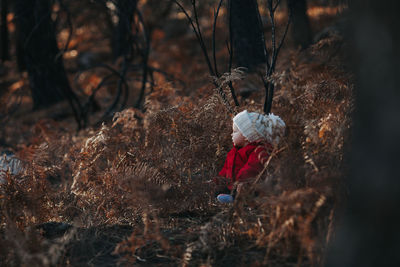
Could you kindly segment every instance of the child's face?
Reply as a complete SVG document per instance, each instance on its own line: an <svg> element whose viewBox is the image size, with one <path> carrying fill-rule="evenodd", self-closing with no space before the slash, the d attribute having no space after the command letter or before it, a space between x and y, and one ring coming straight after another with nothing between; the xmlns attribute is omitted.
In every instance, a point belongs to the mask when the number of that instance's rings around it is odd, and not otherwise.
<svg viewBox="0 0 400 267"><path fill-rule="evenodd" d="M235 146L240 147L244 146L247 142L246 138L244 137L235 124L233 124L233 126L232 139Z"/></svg>

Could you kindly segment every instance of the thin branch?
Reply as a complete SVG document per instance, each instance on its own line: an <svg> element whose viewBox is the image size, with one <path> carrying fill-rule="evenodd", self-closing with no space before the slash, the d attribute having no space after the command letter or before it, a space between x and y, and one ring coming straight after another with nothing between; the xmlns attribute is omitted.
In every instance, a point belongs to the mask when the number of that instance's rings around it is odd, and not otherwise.
<svg viewBox="0 0 400 267"><path fill-rule="evenodd" d="M266 110L263 111L267 114L271 113L272 103L274 91L274 84L271 82L269 82L270 87L269 85L268 97L267 97L268 99L266 107Z"/></svg>
<svg viewBox="0 0 400 267"><path fill-rule="evenodd" d="M208 54L207 49L204 42L201 31L199 23L197 9L196 4L196 0L192 0L192 5L195 18L196 25L197 25L198 32L200 39L203 51L208 65L210 70L210 74L213 76L216 76L216 74L215 70L212 69L212 67Z"/></svg>
<svg viewBox="0 0 400 267"><path fill-rule="evenodd" d="M229 82L228 85L230 89L231 94L234 101L236 107L239 107L239 103L236 96L234 87L233 86L232 82Z"/></svg>
<svg viewBox="0 0 400 267"><path fill-rule="evenodd" d="M257 13L257 17L259 24L261 27L261 36L264 46L264 54L266 59L267 69L268 71L270 68L270 60L268 50L266 44L263 28L263 24L260 13L259 11ZM257 9L258 11L258 5L256 0Z"/></svg>
<svg viewBox="0 0 400 267"><path fill-rule="evenodd" d="M150 40L146 30L144 20L142 15L140 11L137 8L137 13L139 20L142 25L143 29L143 32L145 39L146 46L143 57L143 72L142 85L138 100L137 101L135 105L135 107L140 109L142 101L146 87L147 81L148 66L148 62L150 47Z"/></svg>
<svg viewBox="0 0 400 267"><path fill-rule="evenodd" d="M196 27L193 20L189 15L185 9L177 0L173 0L179 7L185 15L191 25L194 32L199 42L206 60L209 70L211 76L215 76L215 73L212 67L204 41L201 34L200 28L197 28ZM197 27L199 27L196 5L195 6L195 1L192 0L192 4L194 9L196 23Z"/></svg>
<svg viewBox="0 0 400 267"><path fill-rule="evenodd" d="M124 93L122 97L122 100L119 110L123 110L126 106L128 101L129 93L129 87L126 82L124 82L125 90L123 91Z"/></svg>
<svg viewBox="0 0 400 267"><path fill-rule="evenodd" d="M216 73L213 69L212 65L210 61L206 47L204 43L204 40L202 36L200 27L198 19L198 15L196 6L196 2L197 1L193 0L191 2L193 9L195 22L193 20L189 15L182 5L176 0L173 0L179 7L185 15L192 27L200 44L201 47L209 69L210 75L213 77L216 77ZM213 83L217 88L217 90L223 101L226 106L231 113L234 113L232 108L229 103L229 102L225 93L221 87L218 83L215 78L213 79ZM235 104L238 105L238 103L232 86L231 90L232 96L235 100ZM196 27L195 24L193 23L196 23Z"/></svg>
<svg viewBox="0 0 400 267"><path fill-rule="evenodd" d="M59 0L60 6L65 12L67 16L67 23L69 31L68 33L68 37L63 50L60 51L57 56L56 59L64 54L68 49L68 47L71 41L73 33L73 27L71 19L71 16L68 7L64 4L63 0Z"/></svg>
<svg viewBox="0 0 400 267"><path fill-rule="evenodd" d="M109 79L115 75L116 74L112 73L104 77L96 87L97 88L93 89L91 95L90 95L88 100L85 104L85 106L91 103L88 103L93 99L96 93Z"/></svg>
<svg viewBox="0 0 400 267"><path fill-rule="evenodd" d="M102 63L95 66L91 69L98 68L103 68L108 70L113 74L111 75L115 75L120 78L119 79L118 84L118 89L117 94L113 102L102 116L100 120L96 123L98 124L99 123L107 117L116 106L118 103L121 96L122 91L125 86L125 90L129 90L129 87L126 81L125 77L128 67L127 60L127 56L125 56L124 59L122 68L121 72L120 72L116 70L112 67L106 64ZM89 96L94 98L94 93L95 93L104 85L105 81L105 79L108 79L111 74L104 78L92 93L93 96ZM86 111L87 112L86 108L88 107L85 107L85 113ZM84 104L88 106L88 103ZM84 114L87 115L86 113Z"/></svg>
<svg viewBox="0 0 400 267"><path fill-rule="evenodd" d="M280 41L275 55L274 54L275 59L274 57L274 62L276 62L276 57L277 57L282 46L288 32L288 30L292 20L292 14L289 8L288 20L285 28L285 29L284 33Z"/></svg>
<svg viewBox="0 0 400 267"><path fill-rule="evenodd" d="M235 91L235 90L231 81L229 81L228 85L230 89L231 94L235 104L235 106L239 107L240 105L237 98ZM229 44L230 43L226 42L228 52L230 57L229 59L228 72L231 73L232 63L233 52L232 51L229 46Z"/></svg>
<svg viewBox="0 0 400 267"><path fill-rule="evenodd" d="M232 0L227 0L229 1L228 4L229 22L229 45L227 45L229 54L229 65L228 70L230 74L232 67L234 47L233 46L233 39L232 22L232 17L231 13L232 7Z"/></svg>
<svg viewBox="0 0 400 267"><path fill-rule="evenodd" d="M263 73L259 73L259 77L260 77L263 83L265 89L265 93L264 108L263 106L264 113L266 113L267 107L268 98L269 92L269 85L267 81L266 81L264 76Z"/></svg>
<svg viewBox="0 0 400 267"><path fill-rule="evenodd" d="M182 87L186 88L186 85L184 81L180 79L175 77L174 75L167 72L158 68L154 67L150 65L147 65L147 70L148 68L149 75L154 72L160 73L161 74L166 78L171 81L179 83ZM139 69L143 69L143 68L142 64L130 64L128 71L129 70L134 71L138 71Z"/></svg>
<svg viewBox="0 0 400 267"><path fill-rule="evenodd" d="M277 0L275 6L273 8L273 12L275 12L281 1L282 0Z"/></svg>
<svg viewBox="0 0 400 267"><path fill-rule="evenodd" d="M125 81L125 77L127 69L127 56L125 55L121 72L119 74L120 78L118 82L118 89L117 94L113 102L102 116L103 117L99 120L103 120L107 118L110 113L114 110L119 101L123 89L123 85L127 86L126 87L126 90L130 90L127 88L129 88Z"/></svg>
<svg viewBox="0 0 400 267"><path fill-rule="evenodd" d="M100 89L103 85L105 85L108 80L116 74L112 73L104 77L96 87L97 88L93 89L91 94L86 102L83 106L82 111L82 116L84 120L84 128L87 124L87 119L89 111L89 107L93 104L95 95Z"/></svg>
<svg viewBox="0 0 400 267"><path fill-rule="evenodd" d="M292 15L289 9L288 20L284 32L280 41L279 42L278 46L276 46L276 33L275 16L275 12L281 1L277 0L275 7L273 4L273 0L268 0L267 4L271 21L271 34L272 50L271 63L267 70L266 76L268 80L267 82L262 76L263 85L264 83L265 90L264 113L268 114L271 112L273 96L275 87L273 82L269 80L273 72L274 72L278 55L285 39L292 19Z"/></svg>
<svg viewBox="0 0 400 267"><path fill-rule="evenodd" d="M233 48L234 50L233 41L232 21L231 11L232 9L232 0L228 0L228 4L229 22L228 20L229 26L229 43L227 43L227 47L229 55L229 59L228 72L231 73L233 58ZM240 106L233 86L233 85L231 81L230 81L228 85L229 85L230 91L236 107Z"/></svg>
<svg viewBox="0 0 400 267"><path fill-rule="evenodd" d="M219 13L220 8L222 4L223 0L220 0L219 4L218 5L216 13L214 15L213 33L212 36L212 46L213 54L214 68L216 76L219 77L219 73L217 68L216 55L215 37L217 22L217 20Z"/></svg>
<svg viewBox="0 0 400 267"><path fill-rule="evenodd" d="M92 67L92 69L98 68L102 68L106 69L110 71L119 77L121 77L120 71L119 73L117 70L110 66L104 63L100 63Z"/></svg>
<svg viewBox="0 0 400 267"><path fill-rule="evenodd" d="M268 0L268 7L270 15L271 21L271 30L272 48L272 57L271 64L270 73L271 75L274 70L273 68L275 64L272 61L275 57L274 56L276 53L276 38L275 33L276 35L275 23L274 12L272 8L272 0Z"/></svg>
<svg viewBox="0 0 400 267"><path fill-rule="evenodd" d="M150 93L152 93L154 89L154 81L155 83L154 78L154 72L151 68L149 71L150 85Z"/></svg>
<svg viewBox="0 0 400 267"><path fill-rule="evenodd" d="M152 67L153 66L148 66L148 69L152 72L157 72L163 75L168 79L172 81L177 81L182 87L186 88L186 85L184 81L180 79L175 77L171 74L158 68Z"/></svg>

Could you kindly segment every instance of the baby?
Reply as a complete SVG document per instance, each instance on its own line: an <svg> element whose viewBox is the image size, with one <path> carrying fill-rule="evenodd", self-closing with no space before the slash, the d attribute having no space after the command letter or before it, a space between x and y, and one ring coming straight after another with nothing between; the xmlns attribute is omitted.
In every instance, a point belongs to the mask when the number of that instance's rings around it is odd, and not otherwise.
<svg viewBox="0 0 400 267"><path fill-rule="evenodd" d="M285 124L281 118L272 114L264 115L254 112L249 112L245 110L236 115L233 119L233 134L232 132L233 147L228 153L223 167L219 174L219 178L214 179L218 185L224 184L223 188L217 191L217 201L224 203L228 203L233 202L235 193L234 186L235 182L240 184L252 178L254 178L264 169L264 164L267 160L269 156L268 151L278 144L285 131Z"/></svg>

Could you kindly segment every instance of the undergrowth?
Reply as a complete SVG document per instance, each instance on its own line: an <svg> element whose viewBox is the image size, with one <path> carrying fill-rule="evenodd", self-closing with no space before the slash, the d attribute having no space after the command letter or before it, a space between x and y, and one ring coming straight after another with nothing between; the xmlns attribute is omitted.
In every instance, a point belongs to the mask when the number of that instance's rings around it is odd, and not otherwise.
<svg viewBox="0 0 400 267"><path fill-rule="evenodd" d="M306 51L300 52L293 51L285 68L279 67L273 79L277 89L274 101L273 112L283 118L287 125L287 133L281 145L274 150L259 177L242 191L232 206L217 206L213 197L213 185L209 182L218 172L231 146L231 115L217 94L199 90L191 96L176 96L174 85L167 83L159 84L146 99L145 112L130 108L116 114L112 122L104 123L101 127L82 131L78 134L62 130L58 123L51 120L42 120L31 129L33 138L17 152L24 165L24 171L16 176L6 173L4 182L1 186L1 228L0 261L6 265L53 265L64 266L97 263L94 248L84 257L74 250L74 244L88 240L87 246L95 246L94 240L100 233L113 244L107 253L122 265L139 264L197 266L261 266L287 266L295 264L316 266L323 265L325 249L334 234L335 218L344 190L341 179L346 166L344 156L351 124L352 96L351 75L343 70L338 45L343 42L337 35L318 43ZM50 222L66 223L71 226L56 238L46 238L44 226ZM261 112L261 90L246 100L242 98L242 108ZM109 227L126 226L125 231Z"/></svg>

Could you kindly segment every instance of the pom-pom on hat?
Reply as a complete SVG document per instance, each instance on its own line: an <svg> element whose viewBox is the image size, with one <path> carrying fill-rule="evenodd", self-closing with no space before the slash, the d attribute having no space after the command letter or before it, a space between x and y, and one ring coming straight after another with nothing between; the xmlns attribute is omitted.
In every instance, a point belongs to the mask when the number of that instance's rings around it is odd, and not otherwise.
<svg viewBox="0 0 400 267"><path fill-rule="evenodd" d="M236 115L233 119L233 122L237 127L242 134L250 143L256 141L265 140L273 145L277 145L284 134L285 130L285 124L281 118L271 113L267 115L262 114L254 112L249 112L245 110Z"/></svg>

